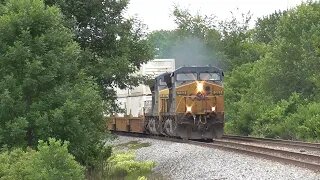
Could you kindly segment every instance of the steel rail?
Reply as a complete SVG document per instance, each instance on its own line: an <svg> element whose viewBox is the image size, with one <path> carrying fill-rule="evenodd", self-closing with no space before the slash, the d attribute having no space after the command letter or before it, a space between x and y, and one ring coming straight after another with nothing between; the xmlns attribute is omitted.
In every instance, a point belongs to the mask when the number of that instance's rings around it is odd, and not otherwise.
<svg viewBox="0 0 320 180"><path fill-rule="evenodd" d="M226 135L225 135L224 135L222 139L236 140L241 141L257 143L274 145L286 147L295 148L302 148L305 150L307 149L320 152L320 143L313 143L298 141L294 141L278 139L264 138L253 137L247 136Z"/></svg>
<svg viewBox="0 0 320 180"><path fill-rule="evenodd" d="M245 147L247 148L241 148L233 146L231 146L221 143L220 144L216 143L210 143L194 142L194 140L191 144L197 145L205 147L215 148L229 151L248 155L266 159L282 163L294 165L304 168L312 170L318 172L320 172L320 164L319 164L298 159L291 158L286 156L282 157L271 153L267 153L264 151L257 151L253 148ZM304 155L306 154L302 154L302 156Z"/></svg>

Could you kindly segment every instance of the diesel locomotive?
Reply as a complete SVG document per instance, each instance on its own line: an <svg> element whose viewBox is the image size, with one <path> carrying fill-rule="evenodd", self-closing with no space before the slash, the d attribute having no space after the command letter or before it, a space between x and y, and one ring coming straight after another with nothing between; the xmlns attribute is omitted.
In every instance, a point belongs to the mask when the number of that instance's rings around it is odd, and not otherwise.
<svg viewBox="0 0 320 180"><path fill-rule="evenodd" d="M118 131L122 131L160 135L178 137L185 139L206 139L221 138L223 134L224 122L224 104L223 71L216 67L206 66L204 67L181 67L172 72L163 73L155 78L153 84L149 86L152 93L152 101L151 108L145 110L143 117L111 117L108 126L109 130Z"/></svg>

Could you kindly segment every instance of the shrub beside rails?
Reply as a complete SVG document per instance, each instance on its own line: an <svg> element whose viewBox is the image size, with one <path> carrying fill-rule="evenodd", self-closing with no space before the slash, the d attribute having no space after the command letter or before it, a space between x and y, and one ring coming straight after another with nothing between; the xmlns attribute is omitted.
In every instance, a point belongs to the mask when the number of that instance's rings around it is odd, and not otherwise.
<svg viewBox="0 0 320 180"><path fill-rule="evenodd" d="M207 66L209 67L181 67L170 73L164 73L156 77L153 83L150 87L152 94L152 103L150 108L145 107L144 115L141 117L112 117L108 124L108 129L112 131L117 131L143 133L176 137L180 137L184 139L204 139L221 138L223 134L224 122L224 99L223 76L223 71L216 67Z"/></svg>

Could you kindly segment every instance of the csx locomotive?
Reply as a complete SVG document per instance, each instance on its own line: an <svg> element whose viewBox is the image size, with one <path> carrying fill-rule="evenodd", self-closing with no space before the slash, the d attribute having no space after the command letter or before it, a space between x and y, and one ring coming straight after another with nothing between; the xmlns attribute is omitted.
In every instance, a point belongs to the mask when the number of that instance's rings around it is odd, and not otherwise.
<svg viewBox="0 0 320 180"><path fill-rule="evenodd" d="M223 83L223 71L216 67L207 66L205 67L182 67L172 72L159 75L155 78L153 83L150 87L152 94L152 104L150 109L145 111L143 117L138 118L122 117L113 117L108 126L110 130L119 131L124 131L140 133L148 133L152 134L179 137L186 139L208 139L219 138L223 135L224 119L224 100L223 96L224 92Z"/></svg>

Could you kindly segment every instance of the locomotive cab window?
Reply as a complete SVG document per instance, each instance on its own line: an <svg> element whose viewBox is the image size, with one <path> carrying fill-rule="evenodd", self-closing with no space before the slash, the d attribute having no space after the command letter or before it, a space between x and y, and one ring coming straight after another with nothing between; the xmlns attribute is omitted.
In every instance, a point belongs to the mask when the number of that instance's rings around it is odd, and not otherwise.
<svg viewBox="0 0 320 180"><path fill-rule="evenodd" d="M197 73L178 73L176 77L177 81L193 81L197 80Z"/></svg>
<svg viewBox="0 0 320 180"><path fill-rule="evenodd" d="M200 80L211 81L221 81L221 77L220 73L200 73Z"/></svg>

